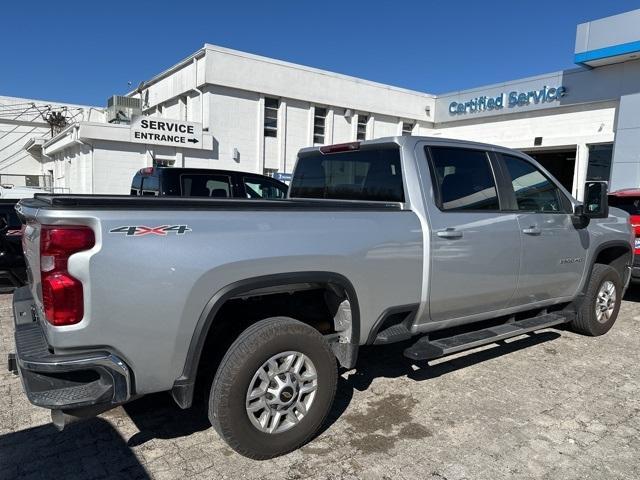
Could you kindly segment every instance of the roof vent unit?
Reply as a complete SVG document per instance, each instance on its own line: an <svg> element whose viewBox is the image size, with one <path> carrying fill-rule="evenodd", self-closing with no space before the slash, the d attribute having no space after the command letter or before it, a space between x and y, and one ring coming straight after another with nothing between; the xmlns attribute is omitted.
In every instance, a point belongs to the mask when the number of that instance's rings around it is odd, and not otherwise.
<svg viewBox="0 0 640 480"><path fill-rule="evenodd" d="M134 116L142 116L141 99L133 97L115 95L107 99L107 120L109 123L124 124L129 124Z"/></svg>

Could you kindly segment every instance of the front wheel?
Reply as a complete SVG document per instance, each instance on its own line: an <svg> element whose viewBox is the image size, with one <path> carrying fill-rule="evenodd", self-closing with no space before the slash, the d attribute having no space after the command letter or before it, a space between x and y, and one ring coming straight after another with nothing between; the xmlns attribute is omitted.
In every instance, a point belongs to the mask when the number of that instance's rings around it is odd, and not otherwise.
<svg viewBox="0 0 640 480"><path fill-rule="evenodd" d="M335 395L337 380L336 360L328 344L320 333L310 326L289 318L275 317L257 322L242 332L226 353L214 378L209 401L209 419L220 436L238 453L253 459L267 459L292 451L309 441L318 431L330 410Z"/></svg>
<svg viewBox="0 0 640 480"><path fill-rule="evenodd" d="M585 296L575 318L571 323L572 329L579 333L592 336L602 335L609 331L615 322L620 308L622 296L622 282L618 273L612 266L601 264L595 264L593 268Z"/></svg>

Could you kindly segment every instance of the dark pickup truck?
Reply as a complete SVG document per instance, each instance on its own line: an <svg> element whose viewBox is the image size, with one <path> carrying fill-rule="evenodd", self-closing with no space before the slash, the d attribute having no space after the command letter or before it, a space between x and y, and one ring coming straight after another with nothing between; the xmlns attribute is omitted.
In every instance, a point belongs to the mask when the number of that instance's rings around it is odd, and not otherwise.
<svg viewBox="0 0 640 480"><path fill-rule="evenodd" d="M22 225L15 211L15 206L20 199L0 199L0 293L8 293L21 286L26 283L26 267L21 245L22 233L21 229Z"/></svg>
<svg viewBox="0 0 640 480"><path fill-rule="evenodd" d="M133 179L131 189L131 195L138 196L167 196L225 198L264 199L282 199L286 197L288 188L286 184L270 177L252 173L235 171L211 169L163 167L146 167L137 172Z"/></svg>

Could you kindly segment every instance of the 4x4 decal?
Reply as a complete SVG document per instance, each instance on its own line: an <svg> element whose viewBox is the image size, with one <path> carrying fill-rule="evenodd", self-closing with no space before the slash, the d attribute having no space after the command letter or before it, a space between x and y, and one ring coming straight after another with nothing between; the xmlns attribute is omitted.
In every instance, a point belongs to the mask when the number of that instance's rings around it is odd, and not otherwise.
<svg viewBox="0 0 640 480"><path fill-rule="evenodd" d="M169 233L174 233L177 235L183 235L187 232L193 231L186 225L164 225L156 227L151 227L138 225L136 226L123 226L114 228L109 231L111 233L121 233L127 236L143 236L151 234L156 235L165 236Z"/></svg>

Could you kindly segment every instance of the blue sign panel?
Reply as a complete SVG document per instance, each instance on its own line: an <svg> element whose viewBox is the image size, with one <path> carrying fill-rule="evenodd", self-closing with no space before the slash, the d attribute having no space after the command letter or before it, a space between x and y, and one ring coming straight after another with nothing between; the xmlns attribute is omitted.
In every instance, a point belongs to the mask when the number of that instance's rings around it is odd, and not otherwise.
<svg viewBox="0 0 640 480"><path fill-rule="evenodd" d="M553 87L549 87L545 86L539 90L535 90L524 92L512 91L508 93L502 93L496 96L480 96L464 102L458 102L454 101L449 104L449 115L461 115L469 113L473 113L489 111L497 111L501 110L506 106L507 108L522 107L533 104L548 103L560 100L566 94L567 90L565 86Z"/></svg>
<svg viewBox="0 0 640 480"><path fill-rule="evenodd" d="M285 173L277 172L273 175L275 179L283 182L290 182L292 178L292 174L290 173Z"/></svg>

